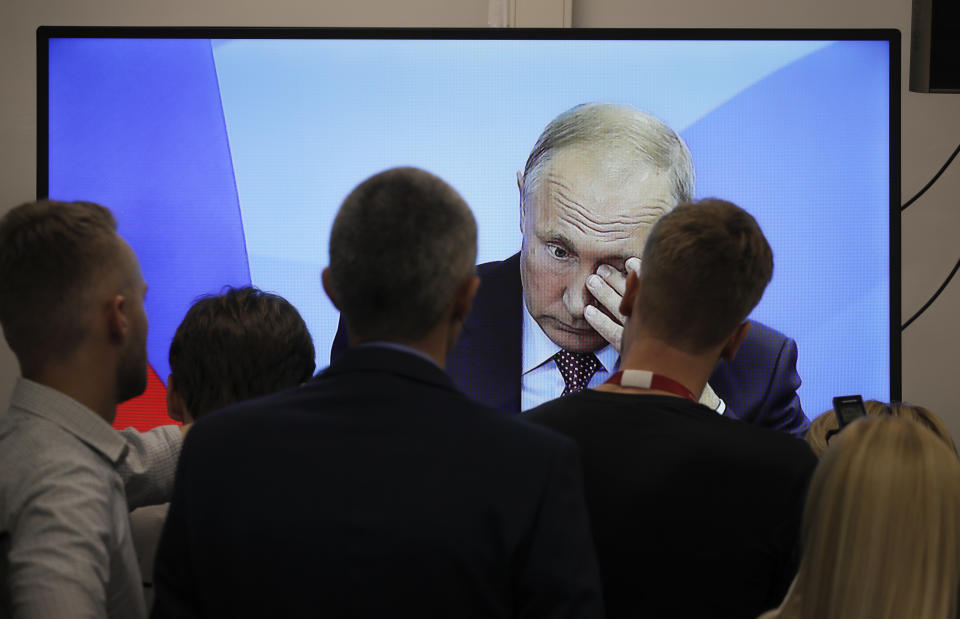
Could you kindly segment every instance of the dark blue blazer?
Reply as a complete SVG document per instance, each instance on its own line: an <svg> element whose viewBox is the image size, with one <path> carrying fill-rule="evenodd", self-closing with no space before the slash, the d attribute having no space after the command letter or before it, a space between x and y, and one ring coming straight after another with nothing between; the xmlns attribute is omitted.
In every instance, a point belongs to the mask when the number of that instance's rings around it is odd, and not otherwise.
<svg viewBox="0 0 960 619"><path fill-rule="evenodd" d="M520 412L522 361L522 290L518 253L504 261L485 263L478 267L481 284L456 346L447 358L447 371L459 389L472 398L490 406L513 412ZM776 429L802 438L810 426L796 391L801 381L796 369L797 351L796 341L754 320L750 331L733 361L720 361L708 382L727 405L726 415L758 426ZM335 359L347 345L342 323L331 352L331 358Z"/></svg>
<svg viewBox="0 0 960 619"><path fill-rule="evenodd" d="M315 617L572 617L603 618L598 571L585 506L577 447L571 440L517 416L490 409L466 398L435 364L407 352L372 346L348 350L339 361L301 388L236 405L199 419L187 436L179 464L171 507L156 557L154 617Z"/></svg>

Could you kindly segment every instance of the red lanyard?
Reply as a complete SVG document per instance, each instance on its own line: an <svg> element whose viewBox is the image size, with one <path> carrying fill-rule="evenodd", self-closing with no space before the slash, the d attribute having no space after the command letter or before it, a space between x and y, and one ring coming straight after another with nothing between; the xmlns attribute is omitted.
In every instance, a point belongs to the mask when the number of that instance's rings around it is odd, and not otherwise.
<svg viewBox="0 0 960 619"><path fill-rule="evenodd" d="M668 392L698 403L698 398L682 384L668 377L644 370L628 370L617 371L605 382L626 387L645 389L653 389Z"/></svg>

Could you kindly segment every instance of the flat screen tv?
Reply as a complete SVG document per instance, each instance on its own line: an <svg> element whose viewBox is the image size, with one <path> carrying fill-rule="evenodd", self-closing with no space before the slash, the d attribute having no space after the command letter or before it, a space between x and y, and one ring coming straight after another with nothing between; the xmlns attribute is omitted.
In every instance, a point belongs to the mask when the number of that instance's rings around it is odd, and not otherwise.
<svg viewBox="0 0 960 619"><path fill-rule="evenodd" d="M326 262L330 223L341 201L358 182L377 171L404 164L425 168L450 182L469 202L479 222L479 262L507 259L520 248L517 176L540 132L558 114L585 101L630 104L660 118L682 136L691 150L696 174L695 196L728 198L756 216L775 251L774 278L752 317L797 340L800 398L810 418L829 408L833 395L855 393L884 400L900 398L899 163L899 32L894 30L667 30L96 28L38 28L38 196L64 200L81 199L107 204L117 216L120 232L138 253L148 285L150 387L144 396L122 407L116 424L146 428L166 421L163 405L169 341L188 307L197 296L248 283L288 298L304 316L316 344L318 370L326 366L339 315L322 292L319 274Z"/></svg>

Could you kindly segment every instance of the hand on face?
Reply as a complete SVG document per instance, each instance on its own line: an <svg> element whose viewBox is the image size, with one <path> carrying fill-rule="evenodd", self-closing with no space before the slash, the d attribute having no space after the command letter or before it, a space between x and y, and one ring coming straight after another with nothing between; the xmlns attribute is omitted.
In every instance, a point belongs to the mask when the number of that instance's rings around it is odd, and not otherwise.
<svg viewBox="0 0 960 619"><path fill-rule="evenodd" d="M598 267L596 274L587 278L587 289L597 301L597 305L588 305L584 311L584 317L589 324L620 352L624 325L626 320L619 310L626 287L626 275L609 265L604 264ZM640 266L640 259L633 257L626 260L625 267L639 274Z"/></svg>
<svg viewBox="0 0 960 619"><path fill-rule="evenodd" d="M623 320L618 310L625 287L626 261L632 256L641 255L646 238L657 219L674 205L672 176L661 171L632 161L597 155L595 151L571 148L559 150L521 201L521 277L527 310L548 337L561 348L574 352L596 352L611 342L619 351ZM613 272L600 268L604 265L611 267ZM593 290L588 287L588 281L594 281Z"/></svg>

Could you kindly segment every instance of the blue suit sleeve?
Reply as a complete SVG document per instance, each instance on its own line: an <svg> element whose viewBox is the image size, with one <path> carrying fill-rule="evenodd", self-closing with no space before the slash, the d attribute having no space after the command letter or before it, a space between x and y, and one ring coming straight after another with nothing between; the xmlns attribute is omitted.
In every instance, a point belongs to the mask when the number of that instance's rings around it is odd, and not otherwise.
<svg viewBox="0 0 960 619"><path fill-rule="evenodd" d="M797 391L801 383L797 368L798 349L795 341L779 332L753 320L752 327L733 360L720 360L709 382L716 392L727 404L726 416L744 421L753 425L778 430L802 439L809 426L809 421L803 411Z"/></svg>
<svg viewBox="0 0 960 619"><path fill-rule="evenodd" d="M810 422L802 409L797 390L800 386L801 380L797 370L798 347L792 338L784 338L772 372L771 381L763 407L767 410L764 419L767 427L788 433L802 439L809 428Z"/></svg>

